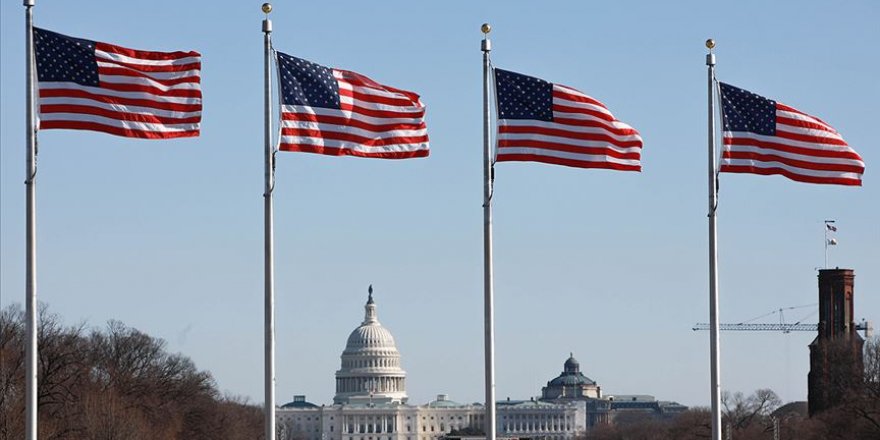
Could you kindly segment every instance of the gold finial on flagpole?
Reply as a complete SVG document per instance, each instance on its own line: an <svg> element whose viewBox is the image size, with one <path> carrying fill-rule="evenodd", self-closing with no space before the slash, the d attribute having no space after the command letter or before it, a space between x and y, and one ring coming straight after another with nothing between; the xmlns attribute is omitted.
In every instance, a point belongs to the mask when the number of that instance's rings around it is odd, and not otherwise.
<svg viewBox="0 0 880 440"><path fill-rule="evenodd" d="M714 49L715 45L715 40L713 39L708 39L705 44L707 48L711 50Z"/></svg>
<svg viewBox="0 0 880 440"><path fill-rule="evenodd" d="M268 15L272 10L272 6L271 3L266 2L268 3L263 3L261 8L264 13Z"/></svg>
<svg viewBox="0 0 880 440"><path fill-rule="evenodd" d="M481 29L482 33L487 34L489 34L491 31L491 25L488 23L484 23L481 25Z"/></svg>

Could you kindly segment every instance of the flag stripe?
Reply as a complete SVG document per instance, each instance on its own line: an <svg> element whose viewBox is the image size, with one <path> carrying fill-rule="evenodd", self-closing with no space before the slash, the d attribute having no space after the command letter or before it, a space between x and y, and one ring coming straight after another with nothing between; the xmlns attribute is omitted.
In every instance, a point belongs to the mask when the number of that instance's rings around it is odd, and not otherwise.
<svg viewBox="0 0 880 440"><path fill-rule="evenodd" d="M347 97L352 99L348 100L353 103L370 104L378 104L388 106L388 108L400 108L401 111L406 111L411 108L411 101L399 96L389 96L386 94L370 93L365 91L365 89L349 89L345 87L340 87L339 95Z"/></svg>
<svg viewBox="0 0 880 440"><path fill-rule="evenodd" d="M553 96L557 99L560 104L568 101L576 107L584 109L594 109L606 117L611 117L607 120L613 120L613 117L604 104L588 96L569 88L562 88L557 85L553 90Z"/></svg>
<svg viewBox="0 0 880 440"><path fill-rule="evenodd" d="M383 133L381 137L369 136L362 136L345 127L338 127L349 131L334 131L326 129L311 129L285 128L281 130L281 135L285 137L307 137L344 141L362 145L369 147L380 147L423 143L427 141L427 136L424 131L411 133L408 137L405 133L389 132Z"/></svg>
<svg viewBox="0 0 880 440"><path fill-rule="evenodd" d="M320 108L305 106L282 105L282 119L298 120L298 118L319 117L332 117L375 125L382 125L383 123L394 124L416 124L425 123L421 117L413 117L409 114L403 114L388 112L373 112L369 115L362 111L364 109L353 109L343 110Z"/></svg>
<svg viewBox="0 0 880 440"><path fill-rule="evenodd" d="M546 152L545 150L532 150L532 153L506 153L506 161L536 162L582 168L592 168L609 169L623 171L640 171L641 167L636 160L634 164L625 164L608 161L607 158L591 156L599 160L589 160L589 156L582 156L586 159L579 159L571 157L561 157L555 154Z"/></svg>
<svg viewBox="0 0 880 440"><path fill-rule="evenodd" d="M825 173L818 175L812 175L800 169L796 171L789 167L776 166L772 163L763 163L752 165L741 165L732 160L721 166L720 171L732 173L745 173L765 175L781 175L792 180L808 183L825 184L835 184L853 186L861 186L860 177L862 173L843 173L837 172Z"/></svg>
<svg viewBox="0 0 880 440"><path fill-rule="evenodd" d="M140 74L157 81L181 79L187 79L193 82L199 82L200 78L198 69L190 69L174 71L156 71L143 69L139 66L133 67L124 65L117 63L98 60L98 67L104 69L108 69L108 74L114 74L115 71L123 71L128 72L133 75ZM116 69L111 71L109 69Z"/></svg>
<svg viewBox="0 0 880 440"><path fill-rule="evenodd" d="M58 121L47 120L49 121L41 121L41 129L68 129L97 131L120 136L147 139L159 139L185 137L194 137L200 134L199 130L177 131L158 131L140 130L135 128L124 126L115 126L98 123L90 121L76 121L72 120Z"/></svg>
<svg viewBox="0 0 880 440"><path fill-rule="evenodd" d="M120 120L146 122L157 124L172 124L191 123L195 124L200 122L200 116L180 118L178 117L169 117L153 114L124 112L108 110L103 108L93 106L73 105L65 104L67 105L41 105L40 111L45 114L44 121L58 116L49 116L49 114L88 114L95 115L107 118L115 118Z"/></svg>
<svg viewBox="0 0 880 440"><path fill-rule="evenodd" d="M860 161L861 159L859 155L853 151L849 150L843 150L838 148L832 149L825 145L790 140L786 141L782 141L774 136L757 135L753 133L739 132L724 132L723 143L728 149L732 150L740 146L745 147L750 146L774 151L785 152L819 158L825 157L834 158L842 158Z"/></svg>
<svg viewBox="0 0 880 440"><path fill-rule="evenodd" d="M795 127L806 128L820 131L835 135L838 138L840 138L839 134L831 128L823 124L802 117L785 115L784 112L777 112L777 124L785 126L786 125Z"/></svg>
<svg viewBox="0 0 880 440"><path fill-rule="evenodd" d="M495 69L498 124L496 161L529 161L583 168L601 168L625 171L640 171L642 139L638 131L615 118L603 103L573 88L551 83L521 74Z"/></svg>
<svg viewBox="0 0 880 440"><path fill-rule="evenodd" d="M774 162L786 165L793 169L836 171L841 171L857 173L862 172L864 168L861 166L852 164L850 161L830 160L819 161L811 160L807 157L801 156L794 157L776 154L768 154L759 149L754 149L757 151L749 151L745 149L740 149L736 151L724 151L721 158L732 160L745 160L755 162Z"/></svg>
<svg viewBox="0 0 880 440"><path fill-rule="evenodd" d="M378 83L367 77L355 72L338 69L333 69L333 76L344 83L353 87L357 87L366 93L373 92L386 92L393 95L401 95L406 97L411 101L420 105L420 96L413 92L385 85Z"/></svg>
<svg viewBox="0 0 880 440"><path fill-rule="evenodd" d="M345 118L324 116L320 117L314 117L314 115L296 115L294 119L287 117L282 121L282 128L306 128L318 130L323 126L332 125L362 132L366 135L370 134L375 135L387 132L400 131L420 131L425 132L425 124L391 124L375 125Z"/></svg>
<svg viewBox="0 0 880 440"><path fill-rule="evenodd" d="M400 151L389 151L387 150L378 152L374 151L365 152L356 145L347 145L343 147L335 147L319 145L301 144L287 142L281 144L280 148L282 151L311 153L334 156L351 156L371 158L392 159L402 159L426 157L430 154L426 144L424 149L414 150L410 148Z"/></svg>
<svg viewBox="0 0 880 440"><path fill-rule="evenodd" d="M506 120L499 128L500 133L532 133L552 135L577 139L603 139L621 146L641 147L641 143L639 135L631 129L625 130L609 129L603 124L599 124L589 121L574 121L564 120L563 124L555 120L551 124L539 121Z"/></svg>
<svg viewBox="0 0 880 440"><path fill-rule="evenodd" d="M51 113L49 110L62 109L60 106L86 106L104 110L117 111L121 107L116 103L108 103L93 99L70 97L55 98L51 97L45 97L40 100L41 106L40 111L44 113ZM129 103L124 106L129 112L145 114L144 113L154 114L161 117L176 118L194 118L199 116L199 111L181 111L160 109L153 107L143 107Z"/></svg>
<svg viewBox="0 0 880 440"><path fill-rule="evenodd" d="M127 81L134 82L142 80L154 85L167 87L176 86L183 88L199 88L200 77L191 75L172 77L162 77L154 73L150 75L129 68L117 67L108 67L102 66L99 62L99 70L102 75L109 77L123 77L119 80L123 80L126 77L133 77Z"/></svg>
<svg viewBox="0 0 880 440"><path fill-rule="evenodd" d="M521 147L534 150L547 149L547 150L573 153L580 153L592 155L598 155L602 154L610 157L637 161L641 158L638 150L626 149L621 149L616 147L610 146L603 142L579 142L575 145L571 142L554 142L555 138L548 138L551 140L544 140L536 136L532 136L527 138L505 139L499 140L498 145L499 151L504 151L506 155L515 148Z"/></svg>
<svg viewBox="0 0 880 440"><path fill-rule="evenodd" d="M135 106L175 111L201 113L201 103L193 104L174 102L169 98L162 101L150 100L151 96L144 94L115 94L117 95L89 93L89 91L71 88L69 89L41 89L39 90L40 103L53 103L52 99L56 99L63 103L66 98L73 104L78 99L85 99L108 104L126 106ZM101 91L100 89L94 88L90 88L90 90ZM187 100L173 100L176 101L189 101Z"/></svg>
<svg viewBox="0 0 880 440"><path fill-rule="evenodd" d="M200 64L201 61L200 56L197 52L161 52L130 49L110 44L98 42L95 47L96 56L103 58L136 64L162 66L196 64Z"/></svg>
<svg viewBox="0 0 880 440"><path fill-rule="evenodd" d="M123 62L112 58L97 58L97 62L104 65L109 64L130 68L140 71L145 72L163 74L187 74L187 72L199 72L201 67L200 63L190 63L177 65L147 64L143 64Z"/></svg>
<svg viewBox="0 0 880 440"><path fill-rule="evenodd" d="M173 124L158 122L143 121L124 119L118 115L104 116L91 113L86 114L80 113L50 113L41 121L66 122L89 122L135 130L155 132L165 132L196 131L198 128L198 123L173 123Z"/></svg>
<svg viewBox="0 0 880 440"><path fill-rule="evenodd" d="M795 127L787 127L777 124L776 137L813 144L824 144L842 146L847 146L846 142L841 139L822 136L817 136L814 130L804 129L798 129ZM785 131L786 128L797 130L795 131Z"/></svg>
<svg viewBox="0 0 880 440"><path fill-rule="evenodd" d="M200 81L201 56L196 52L161 52L137 50L105 43L76 39L40 29L35 29L38 63L39 95L40 129L64 129L93 130L121 136L149 139L199 136L202 107Z"/></svg>
<svg viewBox="0 0 880 440"><path fill-rule="evenodd" d="M720 83L724 127L721 172L780 175L796 181L811 183L859 186L866 166L858 153L850 147L835 129L820 119L791 107L724 83Z"/></svg>
<svg viewBox="0 0 880 440"><path fill-rule="evenodd" d="M109 82L102 76L100 87L107 90L126 92L144 92L156 97L166 96L171 97L196 98L201 98L201 93L198 87L194 90L163 87L155 87L146 81L131 83L123 83Z"/></svg>
<svg viewBox="0 0 880 440"><path fill-rule="evenodd" d="M141 91L124 91L112 90L101 87L84 86L79 84L71 83L47 82L40 82L40 96L53 97L71 96L82 97L94 96L97 97L101 96L109 98L120 98L122 102L129 99L134 101L143 100L150 101L160 104L168 104L200 106L200 99L191 97L158 96L152 93Z"/></svg>

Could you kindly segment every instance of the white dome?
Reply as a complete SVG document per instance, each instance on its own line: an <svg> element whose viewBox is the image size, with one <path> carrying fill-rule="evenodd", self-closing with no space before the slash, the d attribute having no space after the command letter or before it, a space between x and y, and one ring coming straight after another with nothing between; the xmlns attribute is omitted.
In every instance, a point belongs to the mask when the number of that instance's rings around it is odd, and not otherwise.
<svg viewBox="0 0 880 440"><path fill-rule="evenodd" d="M390 332L377 322L371 323L363 324L351 332L346 345L345 353L349 353L362 352L366 349L380 349L385 348L397 351L394 339Z"/></svg>
<svg viewBox="0 0 880 440"><path fill-rule="evenodd" d="M395 402L402 403L407 401L405 390L405 373L400 366L400 356L391 333L379 323L376 311L377 307L372 297L372 285L369 290L370 295L365 306L365 317L361 325L352 331L347 340L346 346L341 356L341 368L336 373L336 395L333 403L383 402L390 403Z"/></svg>

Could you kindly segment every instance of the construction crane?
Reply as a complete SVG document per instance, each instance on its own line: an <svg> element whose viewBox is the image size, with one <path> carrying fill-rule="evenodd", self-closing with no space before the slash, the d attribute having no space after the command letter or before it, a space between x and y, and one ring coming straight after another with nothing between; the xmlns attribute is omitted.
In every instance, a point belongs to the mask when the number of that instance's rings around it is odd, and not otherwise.
<svg viewBox="0 0 880 440"><path fill-rule="evenodd" d="M817 331L819 324L795 323L791 324L765 323L739 323L735 324L727 323L723 323L718 325L721 331L781 331L784 333L788 333L792 331ZM873 326L871 322L863 320L855 325L856 331L865 331L865 338L870 338L873 334ZM696 323L692 330L697 331L710 330L710 324L706 323Z"/></svg>
<svg viewBox="0 0 880 440"><path fill-rule="evenodd" d="M719 327L721 331L780 331L784 333L789 333L793 331L817 331L818 327L817 323L806 323L800 322L816 313L815 311L794 323L785 323L784 311L818 306L816 303L806 305L781 308L740 323L720 323ZM863 320L855 325L855 330L860 331L864 331L865 338L870 338L873 334L873 326L871 322ZM753 323L757 320L775 314L779 315L779 323ZM698 331L710 330L710 324L706 323L697 323L691 330Z"/></svg>

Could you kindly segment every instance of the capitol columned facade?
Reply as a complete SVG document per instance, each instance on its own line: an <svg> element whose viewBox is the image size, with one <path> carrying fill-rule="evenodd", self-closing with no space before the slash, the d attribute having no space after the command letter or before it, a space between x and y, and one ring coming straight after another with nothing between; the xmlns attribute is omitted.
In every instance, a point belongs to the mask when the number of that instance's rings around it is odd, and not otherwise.
<svg viewBox="0 0 880 440"><path fill-rule="evenodd" d="M401 365L401 357L391 333L378 320L377 307L370 288L363 322L350 333L341 356L341 367L336 372L336 391L332 405L316 405L306 401L305 396L295 396L293 401L278 408L276 412L279 440L435 440L454 431L480 432L484 430L485 407L480 404L459 404L441 393L434 401L421 405L409 405L406 393L406 374ZM655 402L651 396L603 396L597 384L580 373L578 363L572 355L565 363L563 373L542 390L542 399L497 402L496 430L499 437L512 438L526 437L549 440L569 440L598 423L608 423L613 417L614 412L628 405L641 411L655 412L668 402ZM666 409L684 407L674 405Z"/></svg>

